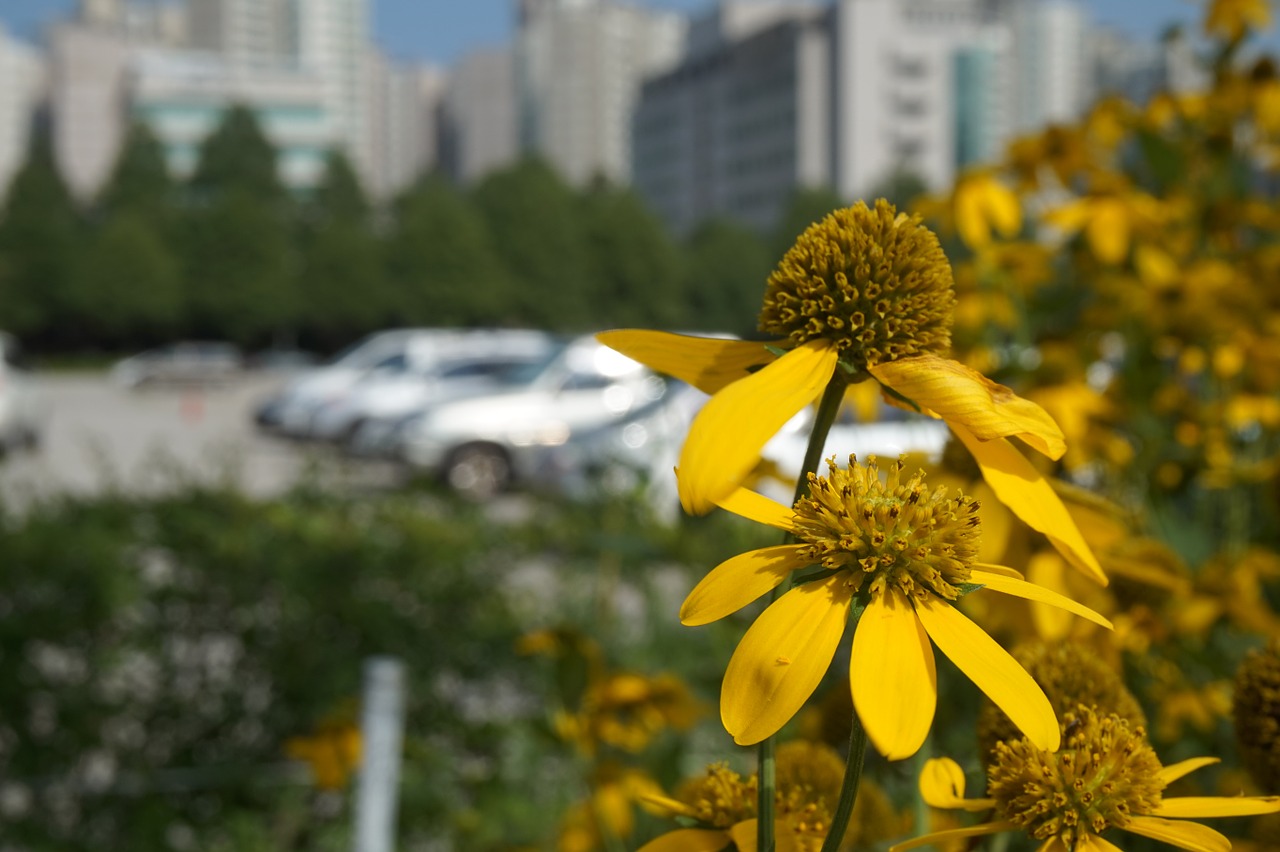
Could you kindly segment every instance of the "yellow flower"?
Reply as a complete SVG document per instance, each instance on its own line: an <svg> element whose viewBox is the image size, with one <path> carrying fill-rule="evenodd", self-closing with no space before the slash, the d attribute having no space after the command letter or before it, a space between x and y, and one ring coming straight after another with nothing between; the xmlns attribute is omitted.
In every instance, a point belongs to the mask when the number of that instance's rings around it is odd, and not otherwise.
<svg viewBox="0 0 1280 852"><path fill-rule="evenodd" d="M853 383L869 377L925 413L941 419L991 452L1004 456L1007 437L1016 436L1049 458L1060 458L1066 449L1061 430L1040 407L941 353L949 348L954 297L950 269L935 236L912 217L897 213L883 200L872 210L861 204L833 213L804 232L769 279L760 320L760 330L775 337L772 343L705 338L641 330L615 330L597 335L603 343L655 369L681 379L713 395L695 419L679 459L679 494L686 511L705 514L742 484L758 462L762 447L789 419L818 398L838 374Z"/></svg>
<svg viewBox="0 0 1280 852"><path fill-rule="evenodd" d="M864 467L851 461L847 470L830 461L826 478L810 474L810 493L789 509L754 492L740 490L721 503L732 512L790 533L797 542L754 550L729 559L710 572L690 593L679 612L684 625L702 625L731 614L775 588L799 568L819 566L762 612L740 642L727 668L720 698L723 725L740 745L756 743L777 732L809 698L828 668L855 607L864 607L853 639L850 673L853 703L873 745L892 760L916 753L931 727L937 696L934 643L1038 745L1052 751L1058 746L1058 723L1044 693L1004 649L951 605L972 585L1056 605L1109 627L1107 620L1073 601L1025 581L1012 569L977 562L979 522L976 501L963 495L948 499L945 488L927 490L921 473L901 479L901 461L892 466L883 482L874 460Z"/></svg>
<svg viewBox="0 0 1280 852"><path fill-rule="evenodd" d="M1006 239L1016 236L1021 227L1021 209L1016 195L988 171L973 172L960 179L953 192L955 226L961 238L968 247L976 250L990 245L993 229Z"/></svg>
<svg viewBox="0 0 1280 852"><path fill-rule="evenodd" d="M1207 33L1220 36L1233 41L1242 37L1250 29L1266 29L1270 24L1270 12L1267 0L1213 0L1206 13L1204 28Z"/></svg>
<svg viewBox="0 0 1280 852"><path fill-rule="evenodd" d="M745 778L722 763L708 767L704 776L686 783L674 798L648 796L645 800L668 814L694 823L696 827L683 828L664 834L642 847L640 852L720 852L731 845L741 852L757 852L758 777L754 774ZM838 796L844 768L843 763L831 748L817 743L793 741L778 747L775 801L777 852L818 852L830 827L830 815Z"/></svg>
<svg viewBox="0 0 1280 852"><path fill-rule="evenodd" d="M635 805L640 804L648 810L647 799L661 795L662 789L659 784L643 772L611 763L606 763L597 767L590 781L591 792L586 800L577 803L567 809L560 822L557 843L557 852L593 852L614 847L621 841L629 840L635 828Z"/></svg>
<svg viewBox="0 0 1280 852"><path fill-rule="evenodd" d="M362 749L361 732L353 722L327 721L319 725L312 735L292 737L285 744L285 752L291 758L308 764L317 787L324 790L337 790L345 787L350 777L360 766Z"/></svg>
<svg viewBox="0 0 1280 852"><path fill-rule="evenodd" d="M1280 797L1163 797L1163 791L1172 782L1201 767L1217 762L1218 758L1194 758L1164 767L1146 741L1143 728L1131 729L1126 721L1113 714L1103 716L1083 706L1063 718L1065 745L1057 754L1048 753L1026 740L998 744L988 780L988 798L964 799L965 781L963 770L950 758L928 760L920 777L920 795L932 807L994 812L995 820L968 827L933 833L891 847L889 852L898 852L955 838L972 837L1020 829L1041 842L1037 852L1120 852L1100 834L1113 827L1194 852L1227 852L1232 846L1223 834L1189 819L1280 813Z"/></svg>

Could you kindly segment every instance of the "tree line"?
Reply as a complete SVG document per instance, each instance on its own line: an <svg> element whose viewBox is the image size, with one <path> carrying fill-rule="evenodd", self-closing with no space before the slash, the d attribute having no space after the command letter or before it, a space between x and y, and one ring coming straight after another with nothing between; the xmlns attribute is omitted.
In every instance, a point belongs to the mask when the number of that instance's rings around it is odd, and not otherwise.
<svg viewBox="0 0 1280 852"><path fill-rule="evenodd" d="M527 159L491 174L471 187L458 187L439 175L428 175L383 208L371 204L345 156L331 153L322 182L305 196L289 192L277 178L275 152L249 109L234 106L200 147L196 170L182 183L170 178L161 144L143 124L132 127L106 186L90 205L77 204L60 177L48 137L37 133L0 209L0 327L19 335L30 348L44 352L124 351L184 337L227 339L251 348L286 343L329 352L370 331L393 326L527 326L568 333L628 325L747 332L755 327L754 305L770 269L799 231L840 203L829 190L798 191L776 234L765 236L728 219L708 221L682 240L673 238L633 192L601 182L575 191L541 160Z"/></svg>

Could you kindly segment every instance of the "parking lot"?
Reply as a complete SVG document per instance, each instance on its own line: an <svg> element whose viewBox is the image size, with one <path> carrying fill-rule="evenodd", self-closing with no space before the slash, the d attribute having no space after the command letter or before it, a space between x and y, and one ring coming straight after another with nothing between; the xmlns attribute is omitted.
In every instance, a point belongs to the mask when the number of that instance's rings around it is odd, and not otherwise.
<svg viewBox="0 0 1280 852"><path fill-rule="evenodd" d="M278 374L247 374L221 386L130 390L111 383L104 373L39 374L39 395L47 414L40 448L34 453L17 453L0 463L0 496L8 504L61 493L89 494L115 488L130 493L153 493L193 482L231 481L250 494L264 496L279 492L305 476L320 477L350 487L374 487L391 484L396 474L389 466L350 463L320 448L298 445L259 434L252 423L252 411L259 400L286 379Z"/></svg>

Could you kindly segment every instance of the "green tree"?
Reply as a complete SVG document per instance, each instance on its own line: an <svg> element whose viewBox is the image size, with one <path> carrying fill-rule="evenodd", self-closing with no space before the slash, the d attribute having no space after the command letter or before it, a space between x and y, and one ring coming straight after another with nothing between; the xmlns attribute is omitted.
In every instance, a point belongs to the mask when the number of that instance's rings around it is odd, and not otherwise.
<svg viewBox="0 0 1280 852"><path fill-rule="evenodd" d="M631 326L670 327L683 319L683 299L680 287L678 250L661 223L633 192L599 183L586 193L583 200L593 323L602 327Z"/></svg>
<svg viewBox="0 0 1280 852"><path fill-rule="evenodd" d="M515 304L517 314L536 326L554 330L585 330L594 323L589 300L589 262L579 199L554 170L540 159L527 159L508 168L492 173L476 187L475 198L492 231L498 256L516 283Z"/></svg>
<svg viewBox="0 0 1280 852"><path fill-rule="evenodd" d="M325 178L307 205L301 231L301 279L297 288L302 300L302 321L321 349L332 349L363 333L369 332L385 319L389 310L380 244L372 229L369 205L349 160L342 153L334 151L329 158Z"/></svg>
<svg viewBox="0 0 1280 852"><path fill-rule="evenodd" d="M766 280L773 264L765 240L749 228L726 219L711 219L696 229L687 242L683 278L688 310L685 325L699 330L732 332L746 335L754 331Z"/></svg>
<svg viewBox="0 0 1280 852"><path fill-rule="evenodd" d="M170 221L175 208L174 185L169 173L161 143L147 125L136 122L131 128L124 142L110 178L97 199L97 212L102 216L110 216L125 212L143 216L154 224L161 225Z"/></svg>
<svg viewBox="0 0 1280 852"><path fill-rule="evenodd" d="M97 343L115 347L134 347L172 338L178 334L185 306L180 261L151 218L143 212L126 210L103 221L90 239L82 272L78 279L76 302L83 314L82 327Z"/></svg>
<svg viewBox="0 0 1280 852"><path fill-rule="evenodd" d="M847 205L833 189L826 187L809 187L796 190L791 197L780 221L774 231L774 238L771 244L773 257L775 264L791 248L797 237L812 224L822 220L828 213Z"/></svg>
<svg viewBox="0 0 1280 852"><path fill-rule="evenodd" d="M0 217L0 269L4 270L0 283L0 326L21 335L42 338L48 342L71 342L75 340L74 321L80 317L73 302L83 222L57 168L48 134L34 134L28 157L11 182Z"/></svg>
<svg viewBox="0 0 1280 852"><path fill-rule="evenodd" d="M866 197L869 204L879 198L885 198L899 210L909 212L913 202L928 191L928 186L919 174L905 166L900 165L882 179Z"/></svg>
<svg viewBox="0 0 1280 852"><path fill-rule="evenodd" d="M500 259L489 227L474 201L438 176L428 176L398 201L395 226L387 250L387 267L398 321L409 324L452 325L507 324L530 322L520 314L521 303L514 298L512 279Z"/></svg>
<svg viewBox="0 0 1280 852"><path fill-rule="evenodd" d="M234 105L227 110L218 126L201 144L197 167L190 181L190 187L198 197L221 194L235 188L256 194L262 202L279 201L284 193L277 172L276 152L264 133L254 113L244 105Z"/></svg>
<svg viewBox="0 0 1280 852"><path fill-rule="evenodd" d="M295 335L300 309L295 285L297 281L293 238L293 215L295 211L276 174L276 155L250 110L240 106L229 108L222 123L201 145L198 164L190 185L191 197L183 240L192 331L206 336L227 337L246 345Z"/></svg>

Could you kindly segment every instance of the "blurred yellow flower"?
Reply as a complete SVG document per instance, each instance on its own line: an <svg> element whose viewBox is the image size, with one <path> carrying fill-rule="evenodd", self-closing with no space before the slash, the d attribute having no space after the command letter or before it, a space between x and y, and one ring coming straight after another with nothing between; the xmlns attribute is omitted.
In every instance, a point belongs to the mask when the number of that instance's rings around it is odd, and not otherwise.
<svg viewBox="0 0 1280 852"><path fill-rule="evenodd" d="M316 786L324 790L336 790L344 788L353 773L359 768L362 750L362 742L359 728L351 721L328 721L320 724L312 734L290 738L285 744L285 752L290 758L308 763Z"/></svg>
<svg viewBox="0 0 1280 852"><path fill-rule="evenodd" d="M1232 41L1240 39L1250 30L1261 30L1270 26L1271 18L1268 0L1212 0L1205 15L1204 28L1207 33Z"/></svg>
<svg viewBox="0 0 1280 852"><path fill-rule="evenodd" d="M995 175L988 171L969 173L958 181L953 191L954 219L957 232L968 247L975 250L984 248L990 244L993 230L1008 239L1017 235L1021 227L1021 206L1016 194L1003 184Z"/></svg>

